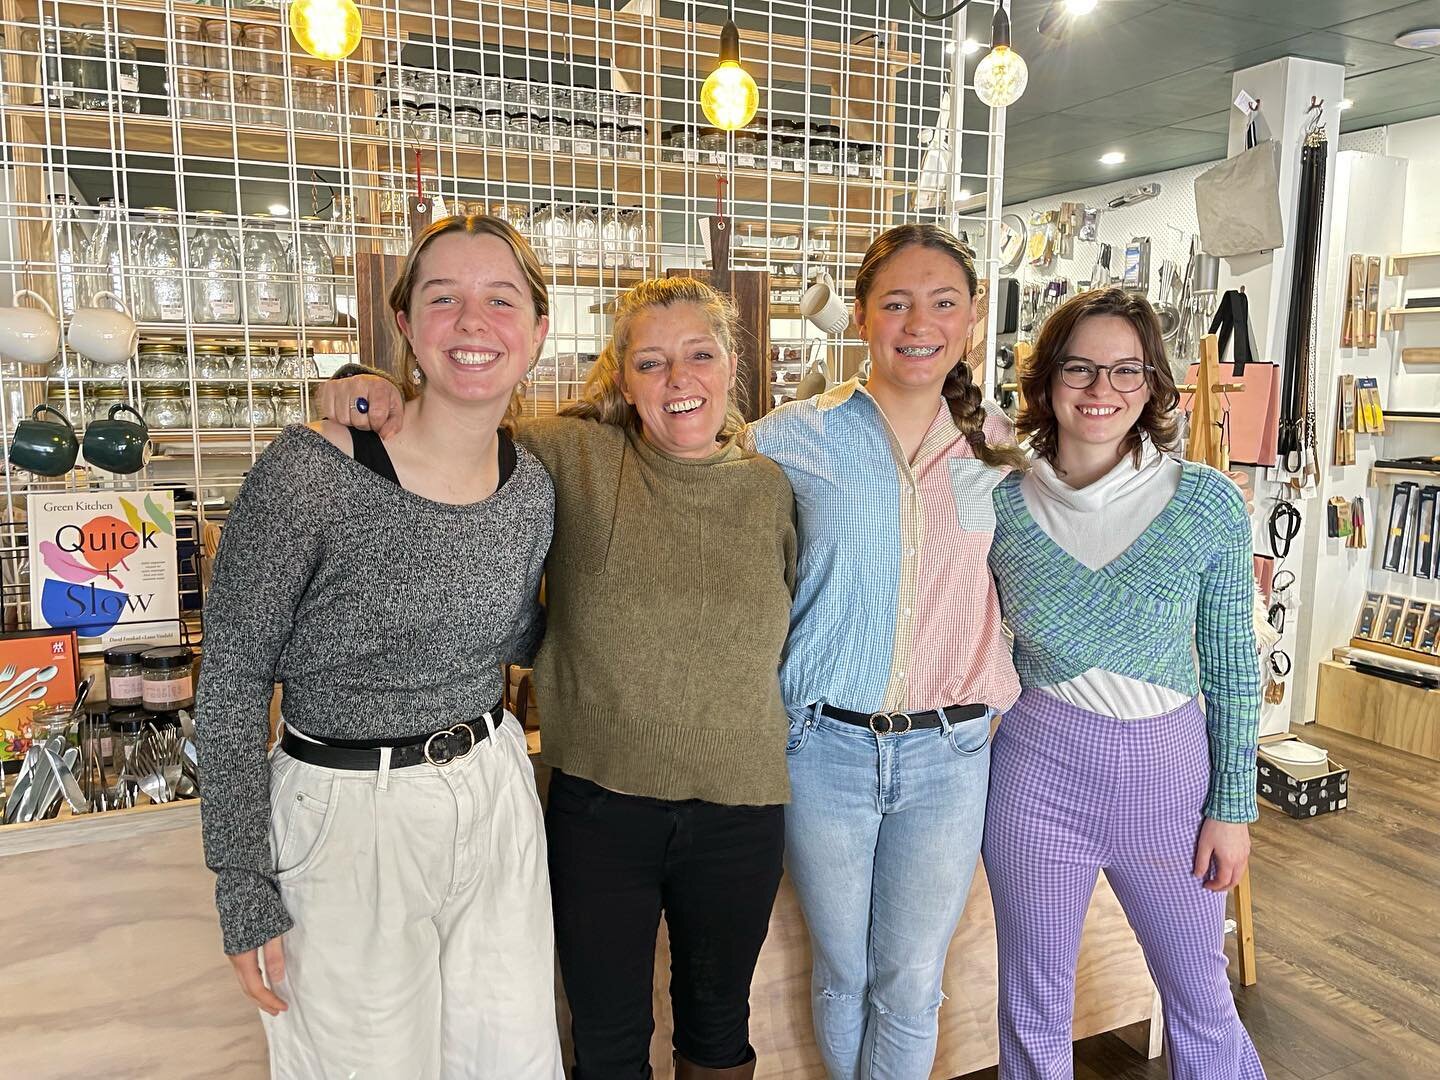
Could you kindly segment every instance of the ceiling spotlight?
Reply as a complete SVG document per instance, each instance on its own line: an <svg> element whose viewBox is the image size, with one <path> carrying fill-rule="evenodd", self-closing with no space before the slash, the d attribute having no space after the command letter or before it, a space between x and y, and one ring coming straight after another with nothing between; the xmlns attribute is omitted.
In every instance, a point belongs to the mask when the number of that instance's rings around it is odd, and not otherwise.
<svg viewBox="0 0 1440 1080"><path fill-rule="evenodd" d="M961 48L963 55L970 56L979 52L983 47L980 42L973 39L968 38L962 43Z"/></svg>
<svg viewBox="0 0 1440 1080"><path fill-rule="evenodd" d="M1091 14L1098 5L1098 0L1050 0L1037 26L1038 33L1059 37L1068 31L1076 19Z"/></svg>
<svg viewBox="0 0 1440 1080"><path fill-rule="evenodd" d="M1345 111L1353 107L1354 101L1348 98L1344 98L1339 102L1338 107L1339 111Z"/></svg>
<svg viewBox="0 0 1440 1080"><path fill-rule="evenodd" d="M1117 151L1112 151L1104 154L1099 158L1099 162L1104 165L1118 165L1126 162L1126 156L1123 152Z"/></svg>
<svg viewBox="0 0 1440 1080"><path fill-rule="evenodd" d="M1440 28L1419 28L1405 32L1397 36L1394 40L1395 45L1403 48L1420 50L1434 48L1440 45Z"/></svg>
<svg viewBox="0 0 1440 1080"><path fill-rule="evenodd" d="M279 217L288 215L289 211L288 206L282 203L269 204L268 211L271 215Z"/></svg>

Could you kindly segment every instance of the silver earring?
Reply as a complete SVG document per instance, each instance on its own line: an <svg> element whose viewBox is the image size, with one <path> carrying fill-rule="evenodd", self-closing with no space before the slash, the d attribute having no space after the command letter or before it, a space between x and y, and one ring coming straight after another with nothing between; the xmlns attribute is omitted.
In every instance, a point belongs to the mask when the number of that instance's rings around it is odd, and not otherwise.
<svg viewBox="0 0 1440 1080"><path fill-rule="evenodd" d="M418 385L423 383L424 377L422 369L417 362L412 369L411 376L413 382Z"/></svg>

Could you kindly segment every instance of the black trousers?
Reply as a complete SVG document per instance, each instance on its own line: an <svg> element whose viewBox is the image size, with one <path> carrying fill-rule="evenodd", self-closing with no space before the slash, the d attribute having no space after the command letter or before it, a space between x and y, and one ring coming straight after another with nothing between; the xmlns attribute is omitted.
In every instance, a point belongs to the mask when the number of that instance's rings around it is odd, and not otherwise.
<svg viewBox="0 0 1440 1080"><path fill-rule="evenodd" d="M662 911L667 923L672 957L671 986L675 1049L687 1060L707 1068L731 1068L749 1059L749 989L782 872L784 837L783 806L735 807L695 800L671 801L617 794L583 779L555 771L551 777L546 818L557 954L571 1013L576 1080L649 1080L649 1048L654 1026L652 1003L655 943Z"/></svg>

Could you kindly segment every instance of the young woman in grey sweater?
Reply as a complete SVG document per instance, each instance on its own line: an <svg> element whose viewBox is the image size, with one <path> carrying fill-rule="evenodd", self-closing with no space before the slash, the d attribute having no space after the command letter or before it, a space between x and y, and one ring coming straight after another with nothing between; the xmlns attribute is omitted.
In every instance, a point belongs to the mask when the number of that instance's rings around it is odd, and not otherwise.
<svg viewBox="0 0 1440 1080"><path fill-rule="evenodd" d="M543 633L537 590L553 527L554 489L544 467L506 431L518 390L549 328L542 273L525 241L504 222L476 216L439 221L418 238L390 300L419 394L405 406L406 430L383 445L375 434L331 423L286 429L256 461L228 516L207 606L197 721L205 853L214 872L224 945L244 990L261 1009L276 1077L559 1078L562 1074L553 1010L553 938L543 825L522 733L500 706L504 664L530 661ZM270 702L275 682L283 683L284 736L268 755Z"/></svg>

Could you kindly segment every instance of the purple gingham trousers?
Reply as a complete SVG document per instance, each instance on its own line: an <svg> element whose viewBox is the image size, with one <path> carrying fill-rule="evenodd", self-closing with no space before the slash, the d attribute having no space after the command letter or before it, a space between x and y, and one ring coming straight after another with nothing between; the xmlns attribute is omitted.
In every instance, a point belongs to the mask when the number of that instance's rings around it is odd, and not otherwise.
<svg viewBox="0 0 1440 1080"><path fill-rule="evenodd" d="M1073 1076L1072 1025L1076 963L1084 921L1099 870L1104 871L1138 938L1163 1002L1167 1058L1172 1080L1263 1080L1264 1074L1252 1042L1238 1018L1227 977L1224 950L1224 894L1205 890L1191 872L1210 774L1205 718L1194 701L1170 713L1136 721L1121 721L1079 709L1042 692L1028 689L1002 720L994 741L983 853L995 910L998 943L1000 1080L1069 1080Z"/></svg>

